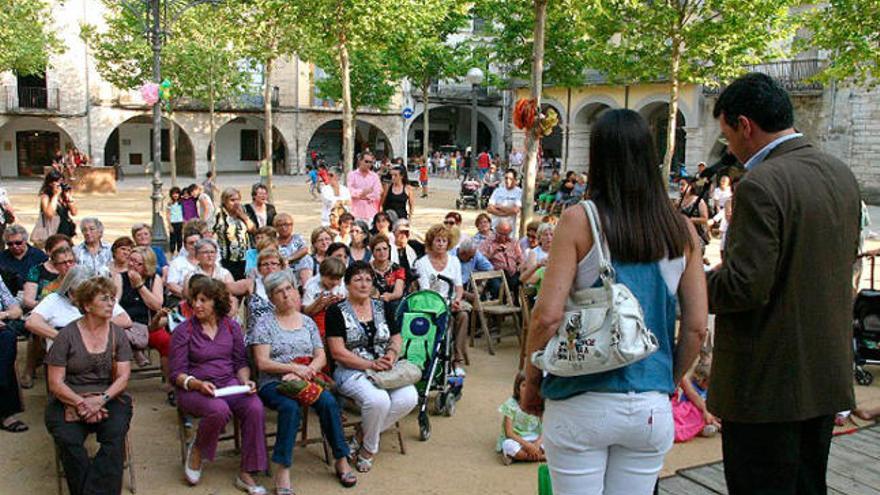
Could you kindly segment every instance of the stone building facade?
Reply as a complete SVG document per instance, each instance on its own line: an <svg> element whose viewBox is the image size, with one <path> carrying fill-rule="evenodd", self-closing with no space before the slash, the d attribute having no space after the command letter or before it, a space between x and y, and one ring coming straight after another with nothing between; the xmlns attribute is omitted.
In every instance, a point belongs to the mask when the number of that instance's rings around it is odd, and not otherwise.
<svg viewBox="0 0 880 495"><path fill-rule="evenodd" d="M111 165L118 160L125 173L144 173L151 160L151 108L145 104L138 91L122 91L102 79L86 46L80 37L80 24L91 24L100 27L104 24L105 6L101 0L67 0L53 2L53 27L65 45L65 52L52 56L43 77L19 77L11 73L0 74L0 177L39 175L56 151L74 147L90 155L95 165ZM273 157L277 174L302 171L312 148L332 161L338 158L341 147L341 110L333 103L319 98L315 89L316 67L292 57L277 63L273 75L273 117L275 150ZM215 115L218 171L256 172L262 155L263 107L262 89L257 84L251 92L222 107ZM206 106L192 101L163 119L163 142L173 120L177 138L176 163L181 176L202 176L209 169L210 121ZM358 110L355 140L357 149L367 147L382 154L401 156L406 148L406 122L400 114L405 99L401 91L393 98L388 111ZM170 158L163 143L162 164L166 172L170 166Z"/></svg>
<svg viewBox="0 0 880 495"><path fill-rule="evenodd" d="M812 72L801 67L820 62L813 59L773 63L755 67L780 79L790 92L795 110L795 126L822 149L844 161L851 167L861 186L863 197L870 202L880 202L880 89L871 91L866 88L816 84L801 77ZM565 168L586 171L588 167L590 127L600 113L607 108L630 108L639 112L647 119L659 143L660 153L665 149L666 112L668 108L669 88L667 84L638 84L627 88L619 86L589 85L572 89L545 87L541 102L555 108L562 121L557 131L560 157ZM711 115L717 97L717 90L693 85L684 85L681 90L679 112L679 142L681 150L677 155L693 173L701 160L710 164L718 160L724 149L717 121ZM513 147L525 148L525 135L516 129ZM528 88L517 90L517 98L528 97Z"/></svg>

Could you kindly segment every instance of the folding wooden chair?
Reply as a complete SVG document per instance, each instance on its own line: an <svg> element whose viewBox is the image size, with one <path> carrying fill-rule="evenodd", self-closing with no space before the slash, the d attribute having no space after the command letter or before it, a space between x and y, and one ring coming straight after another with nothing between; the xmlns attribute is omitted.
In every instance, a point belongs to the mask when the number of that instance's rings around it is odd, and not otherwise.
<svg viewBox="0 0 880 495"><path fill-rule="evenodd" d="M513 317L517 329L516 334L522 343L520 318L521 309L515 305L505 278L504 272L499 270L483 272L474 272L470 279L471 290L475 295L474 310L479 320L480 326L487 343L487 348L490 355L495 355L495 344L489 329L488 318L492 317L498 321L499 325L498 340L506 335L501 332L501 322L508 317ZM488 287L494 284L497 280L499 288L498 295L493 297Z"/></svg>
<svg viewBox="0 0 880 495"><path fill-rule="evenodd" d="M522 333L520 349L519 371L523 370L525 362L529 357L527 354L527 343L528 339L531 314L531 307L530 300L536 293L533 286L522 285L519 295L520 305L522 312Z"/></svg>
<svg viewBox="0 0 880 495"><path fill-rule="evenodd" d="M360 420L361 410L358 404L352 399L346 396L338 395L338 399L341 400L343 409L358 416L356 419L349 418L343 420L343 430L348 429L353 430L351 435L347 436L348 439L354 437L361 428L362 421ZM391 429L396 435L398 443L398 447L401 455L406 455L406 448L399 421L397 421ZM353 452L352 454L357 454Z"/></svg>

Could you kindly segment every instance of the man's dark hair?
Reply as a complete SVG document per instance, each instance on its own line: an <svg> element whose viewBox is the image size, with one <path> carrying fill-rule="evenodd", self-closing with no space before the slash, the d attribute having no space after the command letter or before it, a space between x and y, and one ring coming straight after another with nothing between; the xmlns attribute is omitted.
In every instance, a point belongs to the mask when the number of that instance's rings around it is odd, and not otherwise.
<svg viewBox="0 0 880 495"><path fill-rule="evenodd" d="M508 168L505 172L505 176L507 174L512 174L515 181L518 177L518 174L516 170L512 168Z"/></svg>
<svg viewBox="0 0 880 495"><path fill-rule="evenodd" d="M753 121L764 131L770 133L792 128L794 124L794 118L793 107L788 93L778 82L768 75L760 73L749 73L737 79L722 91L713 109L713 117L717 119L723 114L726 123L733 128L738 128L738 117L743 116Z"/></svg>

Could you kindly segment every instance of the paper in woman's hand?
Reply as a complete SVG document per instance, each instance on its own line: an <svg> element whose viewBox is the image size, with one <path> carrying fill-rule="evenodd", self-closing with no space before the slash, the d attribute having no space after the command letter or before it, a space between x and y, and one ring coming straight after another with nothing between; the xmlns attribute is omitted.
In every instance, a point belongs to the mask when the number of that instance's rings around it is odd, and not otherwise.
<svg viewBox="0 0 880 495"><path fill-rule="evenodd" d="M213 395L218 398L227 396L243 394L250 392L251 388L247 385L236 385L232 386L229 386L216 389Z"/></svg>

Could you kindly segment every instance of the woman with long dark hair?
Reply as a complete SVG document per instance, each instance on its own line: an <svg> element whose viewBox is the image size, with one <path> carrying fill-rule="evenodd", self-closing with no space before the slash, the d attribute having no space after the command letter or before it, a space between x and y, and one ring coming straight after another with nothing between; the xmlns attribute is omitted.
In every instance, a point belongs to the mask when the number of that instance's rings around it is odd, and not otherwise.
<svg viewBox="0 0 880 495"><path fill-rule="evenodd" d="M544 442L554 490L558 494L651 494L665 455L673 444L674 429L669 396L698 354L707 323L707 296L699 241L692 226L671 207L658 168L652 137L646 122L638 113L628 110L608 110L593 127L590 140L590 199L595 203L618 282L627 286L639 301L647 325L659 341L659 349L646 358L618 369L601 373L568 377L549 375L543 378L540 370L530 363L526 366L527 384L520 401L524 410L532 414L543 413L545 437ZM590 221L583 206L565 209L554 237L541 295L533 312L527 346L529 354L545 346L561 322L569 293L599 285L599 240L592 237ZM681 322L677 346L674 339L677 302L681 308Z"/></svg>
<svg viewBox="0 0 880 495"><path fill-rule="evenodd" d="M71 217L77 214L76 202L72 195L70 186L65 183L63 175L55 171L50 171L45 177L39 193L40 205L40 213L41 221L48 225L54 226L57 221L57 227L48 231L47 236L58 233L73 237L76 233L76 227Z"/></svg>

